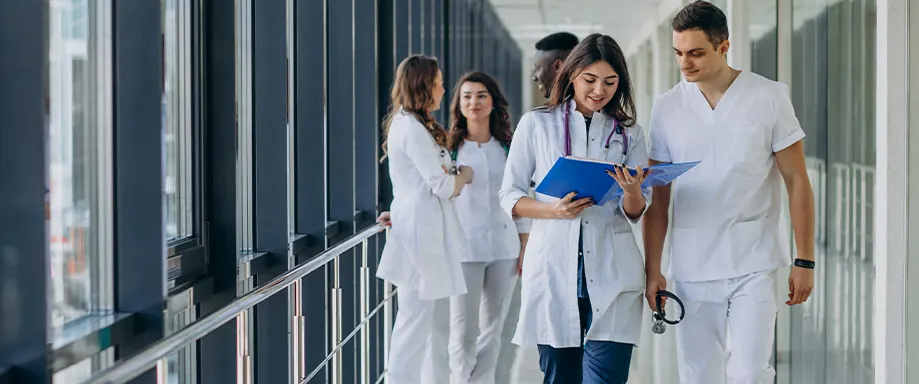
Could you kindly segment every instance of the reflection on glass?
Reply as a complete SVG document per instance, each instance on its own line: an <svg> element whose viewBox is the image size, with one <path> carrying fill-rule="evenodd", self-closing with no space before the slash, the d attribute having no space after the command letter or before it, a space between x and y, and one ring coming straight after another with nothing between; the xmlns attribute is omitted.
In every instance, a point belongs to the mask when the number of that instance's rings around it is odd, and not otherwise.
<svg viewBox="0 0 919 384"><path fill-rule="evenodd" d="M164 58L163 63L164 77L162 103L162 122L164 133L164 158L165 162L164 193L165 234L168 240L181 238L191 235L192 206L191 177L192 166L191 157L192 140L191 135L191 85L190 81L191 55L190 39L191 23L191 2L178 0L162 0L163 18L162 32Z"/></svg>
<svg viewBox="0 0 919 384"><path fill-rule="evenodd" d="M49 17L48 52L49 86L47 91L48 211L49 252L51 272L52 326L57 326L86 314L94 308L92 276L100 251L100 236L103 232L100 206L106 192L103 186L107 154L101 152L107 148L103 142L109 107L100 103L110 79L103 47L98 36L99 25L98 2L94 0L48 0Z"/></svg>
<svg viewBox="0 0 919 384"><path fill-rule="evenodd" d="M792 99L802 125L807 133L806 152L816 201L817 227L817 264L815 295L805 306L792 310L791 343L792 347L791 370L793 383L864 383L873 381L873 344L874 278L873 231L875 164L874 70L876 18L875 0L794 0L793 5L793 74Z"/></svg>
<svg viewBox="0 0 919 384"><path fill-rule="evenodd" d="M751 71L772 80L777 80L778 75L777 44L778 39L777 20L777 0L759 0L747 3L745 7L746 16L749 23L747 27L751 44Z"/></svg>

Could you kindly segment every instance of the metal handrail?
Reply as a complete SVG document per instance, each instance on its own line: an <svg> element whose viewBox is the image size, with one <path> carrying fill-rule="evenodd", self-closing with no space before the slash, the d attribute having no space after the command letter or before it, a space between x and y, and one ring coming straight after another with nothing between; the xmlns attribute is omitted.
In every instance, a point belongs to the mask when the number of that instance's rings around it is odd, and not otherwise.
<svg viewBox="0 0 919 384"><path fill-rule="evenodd" d="M240 297L206 317L199 320L170 336L164 338L134 356L97 373L83 384L107 384L122 383L141 375L156 365L158 361L167 357L216 330L242 313L276 294L280 293L299 280L328 263L341 254L386 229L382 225L376 224L336 245L305 263L288 271L269 282Z"/></svg>
<svg viewBox="0 0 919 384"><path fill-rule="evenodd" d="M396 294L395 290L384 298L383 302L378 305L356 326L353 331L339 342L320 364L304 379L300 381L300 384L304 384L308 383L321 372L346 343L350 341L355 335L361 331L364 331L363 327L368 323L368 320L378 312L384 308L387 303Z"/></svg>

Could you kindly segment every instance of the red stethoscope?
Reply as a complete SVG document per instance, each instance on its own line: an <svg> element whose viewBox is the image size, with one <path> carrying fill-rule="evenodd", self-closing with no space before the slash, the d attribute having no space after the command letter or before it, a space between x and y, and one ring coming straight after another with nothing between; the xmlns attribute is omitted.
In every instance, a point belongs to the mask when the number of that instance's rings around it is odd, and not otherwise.
<svg viewBox="0 0 919 384"><path fill-rule="evenodd" d="M627 154L628 142L628 137L619 121L614 119L614 129L609 134L605 141L603 158L605 161L613 135L617 134L621 136L623 140L619 143L622 149L623 162L625 159ZM567 101L563 106L564 118L565 157L571 156L570 120L569 118L570 114L570 107Z"/></svg>

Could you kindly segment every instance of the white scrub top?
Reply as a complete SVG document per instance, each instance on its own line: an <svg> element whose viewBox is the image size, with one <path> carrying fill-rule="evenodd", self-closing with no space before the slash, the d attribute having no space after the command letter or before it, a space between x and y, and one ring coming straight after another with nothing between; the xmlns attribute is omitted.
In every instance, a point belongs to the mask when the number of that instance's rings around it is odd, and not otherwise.
<svg viewBox="0 0 919 384"><path fill-rule="evenodd" d="M710 107L704 96L695 84L684 81L657 98L652 110L650 126L650 158L662 162L702 162L676 180L672 187L673 204L670 275L674 281L698 282L731 278L790 265L790 258L786 223L781 219L783 183L773 155L802 139L805 135L796 117L785 85L767 79L759 75L744 71L740 73L714 109Z"/></svg>
<svg viewBox="0 0 919 384"><path fill-rule="evenodd" d="M388 134L387 146L389 170L394 196L390 211L392 226L381 256L377 276L398 286L417 290L419 298L429 300L467 293L460 260L468 258L468 250L451 198L455 184L455 177L446 173L454 164L447 150L436 143L428 131L414 116L400 111L392 120Z"/></svg>
<svg viewBox="0 0 919 384"><path fill-rule="evenodd" d="M515 259L519 256L520 246L519 233L529 233L529 218L520 218L515 222L501 207L498 194L503 179L507 156L506 152L500 141L493 137L487 142L482 144L467 140L457 149L456 164L470 166L474 171L473 179L454 200L457 213L470 248L469 258L461 261L468 262L491 262L499 260Z"/></svg>
<svg viewBox="0 0 919 384"><path fill-rule="evenodd" d="M621 200L617 199L602 206L588 207L577 219L532 219L529 239L525 252L522 276L521 307L514 342L520 345L544 344L557 348L580 347L581 337L577 291L579 230L583 232L584 268L593 314L592 324L584 340L612 341L637 345L640 336L643 312L642 300L645 280L644 265L630 222L625 215ZM539 184L559 157L564 156L563 108L539 108L528 112L521 118L514 136L500 194L502 207L509 215L519 199L526 196L531 180ZM594 113L588 134L583 116L576 110L571 100L570 128L572 155L599 159L603 158L604 141L614 127L613 121L602 113ZM616 134L604 160L624 163L630 166L646 165L648 160L644 133L639 125L625 129L629 137L629 148L626 159L616 141L622 141ZM554 203L559 199L536 193L536 201ZM646 204L651 204L651 189L643 190ZM603 174L596 177L611 177Z"/></svg>

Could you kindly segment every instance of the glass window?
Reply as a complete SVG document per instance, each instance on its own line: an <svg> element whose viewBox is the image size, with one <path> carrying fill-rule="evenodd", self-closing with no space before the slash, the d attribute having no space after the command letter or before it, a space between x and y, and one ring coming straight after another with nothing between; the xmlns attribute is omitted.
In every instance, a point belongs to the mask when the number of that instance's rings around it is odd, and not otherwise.
<svg viewBox="0 0 919 384"><path fill-rule="evenodd" d="M111 249L112 166L111 127L111 26L110 17L111 3L107 0L49 0L48 62L49 86L47 93L48 211L49 250L51 273L52 326L56 327L107 305L106 298L112 296L100 288L109 286L111 272L105 269Z"/></svg>
<svg viewBox="0 0 919 384"><path fill-rule="evenodd" d="M800 121L808 136L804 143L816 201L816 257L818 265L815 292L807 304L792 310L792 338L791 377L793 383L870 383L874 377L873 342L874 282L873 233L875 165L875 112L876 0L793 0L792 100Z"/></svg>
<svg viewBox="0 0 919 384"><path fill-rule="evenodd" d="M777 0L759 0L746 3L744 8L749 22L748 27L749 38L751 43L750 64L751 71L773 80L777 80L778 73L777 48L778 35L777 24Z"/></svg>
<svg viewBox="0 0 919 384"><path fill-rule="evenodd" d="M192 149L192 109L191 62L192 58L191 39L191 2L176 0L162 0L163 12L163 83L162 112L165 146L164 150L165 170L164 189L165 231L167 240L181 239L193 234Z"/></svg>
<svg viewBox="0 0 919 384"><path fill-rule="evenodd" d="M196 139L193 133L196 126L193 111L198 105L195 98L193 61L196 55L192 42L199 36L194 29L200 24L194 21L195 10L200 8L200 1L176 0L161 0L162 13L163 75L162 102L162 123L164 143L164 205L165 233L167 241L183 240L194 235L194 183L193 172L197 162L193 156L201 152L192 150ZM196 376L196 365L197 345L192 342L166 359L166 382L172 384L193 383ZM191 299L191 289L170 296L170 301L185 300L184 309L177 312L168 311L165 318L167 335L179 331L195 319L196 308ZM182 271L177 267L181 265L181 256L167 260L170 289L178 276L191 271Z"/></svg>

